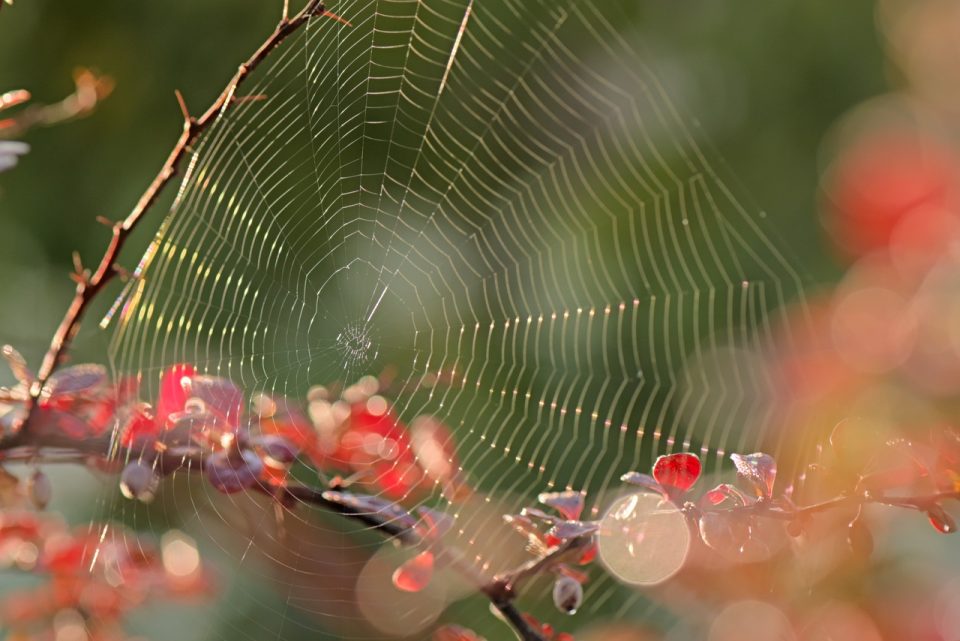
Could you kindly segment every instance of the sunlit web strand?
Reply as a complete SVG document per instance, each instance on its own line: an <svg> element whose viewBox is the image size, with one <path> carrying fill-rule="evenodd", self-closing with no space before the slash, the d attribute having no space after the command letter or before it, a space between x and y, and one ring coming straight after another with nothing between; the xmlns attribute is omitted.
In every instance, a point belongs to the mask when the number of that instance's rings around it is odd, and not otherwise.
<svg viewBox="0 0 960 641"><path fill-rule="evenodd" d="M769 314L798 289L796 271L711 166L654 75L618 33L623 21L612 4L509 2L368 2L331 7L354 26L316 20L268 60L250 91L267 99L240 103L204 135L142 280L142 290L121 323L115 321L113 360L118 373L143 374L145 399L155 397L159 373L172 362L188 361L241 383L247 392L279 393L301 399L312 384L346 383L391 364L399 371L393 402L405 422L422 413L435 414L454 429L468 478L515 510L546 488L583 487L601 500L625 470L646 468L658 453L687 448L702 453L712 471L726 452L776 446L778 439L763 397L770 384L761 373L712 365L727 347L748 355L769 346L777 319ZM588 608L619 608L637 598L605 579L590 586ZM457 371L456 384L426 389L418 383L426 373ZM470 554L470 530L482 517L465 509L457 519ZM196 489L186 510L199 514L208 492ZM214 520L227 523L230 513L217 510Z"/></svg>

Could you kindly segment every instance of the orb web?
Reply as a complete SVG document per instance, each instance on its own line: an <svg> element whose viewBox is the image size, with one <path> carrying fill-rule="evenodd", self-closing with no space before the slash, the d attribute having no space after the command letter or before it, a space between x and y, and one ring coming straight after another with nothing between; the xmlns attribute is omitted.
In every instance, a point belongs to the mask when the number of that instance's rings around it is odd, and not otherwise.
<svg viewBox="0 0 960 641"><path fill-rule="evenodd" d="M493 499L451 506L439 493L406 504L430 504L457 514L460 547L483 562L494 553L482 535L499 514L533 504L538 491L584 488L595 519L618 495L620 474L646 469L658 454L688 449L702 455L707 470L716 470L729 452L778 447L762 370L746 363L774 340L775 312L801 291L800 280L757 212L746 208L706 158L695 122L675 106L645 57L627 37L631 22L616 3L512 0L363 0L329 7L351 23L315 18L273 52L242 91L246 95L216 120L195 145L174 203L109 318L116 374L139 376L142 396L155 399L162 370L174 363L192 363L199 371L235 380L248 394L262 393L304 400L312 385L349 385L365 375L393 374L387 395L403 422L429 414L451 427L464 473L481 496ZM244 568L269 579L281 600L261 605L282 622L297 608L312 615L289 625L286 633L364 614L337 607L356 598L343 576L360 574L365 557L304 562L310 551L291 548L241 496L219 497L201 482L172 489L176 510L216 542L222 529L261 530L221 553L242 563L256 547L269 562ZM298 510L283 515L286 530L298 530L300 545L361 548L371 555L381 540ZM646 596L599 575L590 582L581 616L602 611L635 616ZM262 623L233 633L252 638L285 633ZM159 514L124 506L138 528ZM342 638L369 634L341 624Z"/></svg>

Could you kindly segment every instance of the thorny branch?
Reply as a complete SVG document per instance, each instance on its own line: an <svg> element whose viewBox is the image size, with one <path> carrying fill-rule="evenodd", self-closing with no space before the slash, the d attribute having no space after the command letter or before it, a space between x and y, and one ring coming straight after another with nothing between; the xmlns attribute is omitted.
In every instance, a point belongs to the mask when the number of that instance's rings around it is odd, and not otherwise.
<svg viewBox="0 0 960 641"><path fill-rule="evenodd" d="M105 286L123 272L116 262L128 238L181 167L182 161L201 134L234 104L242 101L234 95L247 76L283 41L313 17L325 15L348 26L349 22L325 10L322 0L310 0L300 12L290 19L286 0L279 24L260 47L242 64L221 93L200 117L191 117L181 93L175 94L184 117L183 131L158 173L127 217L112 224L111 239L95 270L84 269L75 257L76 292L54 335L29 392L25 416L14 434L2 443L0 460L39 460L38 452L43 448L55 448L51 461L78 461L89 455L103 455L109 452L110 443L102 439L62 442L49 434L37 439L31 433L31 423L46 383L64 359L87 308ZM299 485L288 485L280 488L258 485L256 489L288 504L300 502L317 506L374 528L406 545L420 545L419 536L408 526L351 508L329 498L326 490ZM77 92L60 103L26 110L16 119L7 121L3 135L12 135L34 125L59 121L82 114L112 89L112 84L87 72L77 72ZM544 641L544 637L531 626L514 604L515 595L512 589L503 591L499 580L481 589L523 641ZM203 469L203 456L174 456L160 453L157 466L166 474L180 468L200 473Z"/></svg>
<svg viewBox="0 0 960 641"><path fill-rule="evenodd" d="M192 145L207 128L234 103L235 92L249 74L281 43L310 19L326 13L321 0L310 0L302 10L291 19L285 15L265 42L240 66L225 88L209 108L198 118L191 117L186 111L182 133L161 169L127 217L113 224L111 239L96 269L92 271L82 270L76 276L77 285L74 297L54 335L48 350L44 357L35 382L31 389L26 416L15 438L21 438L29 429L32 416L45 384L63 359L88 306L97 295L120 271L116 265L116 261L127 239L170 181L178 172L183 159ZM181 107L185 106L180 98Z"/></svg>

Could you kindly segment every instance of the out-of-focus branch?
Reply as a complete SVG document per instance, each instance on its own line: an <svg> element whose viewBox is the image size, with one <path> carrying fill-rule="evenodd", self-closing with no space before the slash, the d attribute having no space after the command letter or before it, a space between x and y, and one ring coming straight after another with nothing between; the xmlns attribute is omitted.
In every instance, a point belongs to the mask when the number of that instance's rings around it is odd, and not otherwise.
<svg viewBox="0 0 960 641"><path fill-rule="evenodd" d="M235 92L249 74L281 43L310 19L325 13L321 0L312 0L293 18L283 17L273 32L238 69L225 88L205 112L196 118L189 115L182 100L180 105L184 110L184 123L181 135L159 172L147 188L129 215L112 226L112 237L95 270L81 270L74 275L77 285L74 297L54 335L48 350L44 357L35 382L31 387L26 416L18 431L18 435L27 432L39 398L46 383L63 358L70 343L89 304L96 296L119 272L115 263L127 239L170 181L178 172L183 159L192 145L207 128L234 103Z"/></svg>
<svg viewBox="0 0 960 641"><path fill-rule="evenodd" d="M730 508L731 513L764 516L790 521L825 512L843 506L856 509L869 504L875 504L923 511L944 500L960 500L960 491L942 491L928 494L904 496L891 495L875 492L843 495L805 506L786 507L765 501Z"/></svg>
<svg viewBox="0 0 960 641"><path fill-rule="evenodd" d="M180 471L202 475L205 468L205 456L202 448L161 448L142 451L112 448L110 435L79 439L57 432L23 432L16 443L8 439L0 443L0 462L62 463L82 463L92 458L123 461L129 458L139 458L154 465L157 472L164 476ZM317 488L299 484L274 485L262 482L249 487L253 491L267 495L291 508L299 504L313 506L341 516L409 547L421 546L425 541L415 527L416 519L400 506L363 495L354 495L361 503L355 506L339 497L351 495L329 488ZM477 586L523 641L545 641L544 636L532 626L515 604L521 582L547 572L582 551L592 541L588 535L569 540L542 556L535 558L513 570L485 582L470 562L456 555L451 555L451 565ZM363 501L371 505L378 505L381 509L364 508Z"/></svg>
<svg viewBox="0 0 960 641"><path fill-rule="evenodd" d="M86 68L78 68L74 73L75 91L60 101L48 105L34 104L27 106L17 113L0 120L0 139L14 138L37 126L48 126L85 116L92 112L102 100L109 96L115 86L111 77L99 75ZM16 90L0 96L0 110L25 102L31 97L28 91Z"/></svg>

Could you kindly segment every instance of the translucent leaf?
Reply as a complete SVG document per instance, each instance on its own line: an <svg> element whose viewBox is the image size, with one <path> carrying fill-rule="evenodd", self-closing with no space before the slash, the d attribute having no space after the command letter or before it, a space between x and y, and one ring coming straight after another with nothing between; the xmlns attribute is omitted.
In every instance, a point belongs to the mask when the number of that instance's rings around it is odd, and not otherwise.
<svg viewBox="0 0 960 641"><path fill-rule="evenodd" d="M392 523L404 528L414 529L418 521L402 507L392 501L374 496L340 491L327 490L321 496L326 500L337 503L354 513L374 517L382 523Z"/></svg>
<svg viewBox="0 0 960 641"><path fill-rule="evenodd" d="M699 519L699 532L704 543L714 550L728 557L739 558L748 542L750 535L750 529L747 523L731 513L723 511L705 511Z"/></svg>
<svg viewBox="0 0 960 641"><path fill-rule="evenodd" d="M734 453L730 455L739 475L751 484L759 497L768 498L772 497L777 470L776 460L768 454L758 452L747 455Z"/></svg>
<svg viewBox="0 0 960 641"><path fill-rule="evenodd" d="M724 483L717 486L705 493L701 502L716 506L728 499L739 505L744 505L748 502L746 498L735 486Z"/></svg>
<svg viewBox="0 0 960 641"><path fill-rule="evenodd" d="M404 592L418 592L426 588L432 578L435 564L433 553L427 549L404 563L395 570L392 576L393 585Z"/></svg>
<svg viewBox="0 0 960 641"><path fill-rule="evenodd" d="M2 355L7 362L10 369L17 381L25 386L29 386L34 381L34 374L29 368L24 358L16 349L9 345L2 346Z"/></svg>
<svg viewBox="0 0 960 641"><path fill-rule="evenodd" d="M90 364L81 364L60 370L53 374L45 387L45 395L58 398L67 397L71 398L88 395L105 388L108 380L106 369L100 365Z"/></svg>
<svg viewBox="0 0 960 641"><path fill-rule="evenodd" d="M632 471L621 476L621 481L629 484L634 485L646 490L666 496L664 489L652 476Z"/></svg>
<svg viewBox="0 0 960 641"><path fill-rule="evenodd" d="M512 526L515 531L526 537L530 548L538 553L546 552L546 545L543 534L537 527L530 518L524 515L503 515L504 521Z"/></svg>
<svg viewBox="0 0 960 641"><path fill-rule="evenodd" d="M578 520L583 510L585 494L581 491L564 491L560 492L542 493L537 497L540 502L556 510L566 519L570 521L574 521Z"/></svg>
<svg viewBox="0 0 960 641"><path fill-rule="evenodd" d="M936 468L937 453L931 448L920 446L905 439L895 439L886 442L876 453L865 468L858 482L858 489L878 491L909 486L931 475Z"/></svg>
<svg viewBox="0 0 960 641"><path fill-rule="evenodd" d="M677 453L669 455L660 456L656 461L653 468L653 477L666 491L674 495L688 491L697 481L701 472L701 462L695 454L689 453Z"/></svg>
<svg viewBox="0 0 960 641"><path fill-rule="evenodd" d="M552 537L560 541L564 541L588 534L595 533L599 528L599 524L595 522L563 521L553 526L547 533L548 540Z"/></svg>
<svg viewBox="0 0 960 641"><path fill-rule="evenodd" d="M521 510L521 515L536 518L549 523L556 523L560 521L560 519L537 508L526 507Z"/></svg>

